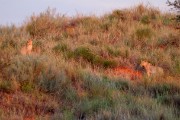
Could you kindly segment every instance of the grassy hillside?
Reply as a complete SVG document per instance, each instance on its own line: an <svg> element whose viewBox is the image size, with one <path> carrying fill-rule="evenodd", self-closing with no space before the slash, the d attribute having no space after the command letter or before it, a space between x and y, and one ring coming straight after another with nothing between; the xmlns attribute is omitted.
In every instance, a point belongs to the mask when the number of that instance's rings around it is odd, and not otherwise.
<svg viewBox="0 0 180 120"><path fill-rule="evenodd" d="M180 24L173 19L175 15L169 14L163 14L159 11L153 8L148 8L141 5L134 8L125 10L116 10L101 17L91 16L84 16L78 15L72 18L57 14L52 10L48 10L36 16L34 15L20 27L10 26L0 26L0 119L5 120L23 119L26 120L42 119L65 120L83 119L92 120L133 120L176 120L180 119L180 29L176 29ZM140 66L141 61L147 61L153 65L164 69L164 75L155 77L147 76L147 72L144 68ZM29 55L21 55L20 50L26 43L28 39L33 39L33 53ZM134 73L138 73L138 75L134 77Z"/></svg>

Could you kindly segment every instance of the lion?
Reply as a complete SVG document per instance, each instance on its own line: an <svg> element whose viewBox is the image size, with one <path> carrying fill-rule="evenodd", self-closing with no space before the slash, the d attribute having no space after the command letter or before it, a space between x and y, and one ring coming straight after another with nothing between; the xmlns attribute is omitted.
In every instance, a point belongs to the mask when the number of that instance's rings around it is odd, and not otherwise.
<svg viewBox="0 0 180 120"><path fill-rule="evenodd" d="M140 66L145 68L146 72L148 77L153 76L160 76L164 74L164 72L162 68L161 67L150 65L152 64L145 61L142 61L140 65Z"/></svg>
<svg viewBox="0 0 180 120"><path fill-rule="evenodd" d="M22 55L30 55L32 52L32 46L33 48L32 40L30 38L27 42L26 46L22 47L20 52L21 52Z"/></svg>

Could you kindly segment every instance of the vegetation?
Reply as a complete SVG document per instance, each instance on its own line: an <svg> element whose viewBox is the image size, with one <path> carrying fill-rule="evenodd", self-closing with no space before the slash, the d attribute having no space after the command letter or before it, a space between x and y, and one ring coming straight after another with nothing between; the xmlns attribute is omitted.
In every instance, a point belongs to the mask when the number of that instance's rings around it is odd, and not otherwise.
<svg viewBox="0 0 180 120"><path fill-rule="evenodd" d="M152 120L178 120L180 117L180 75L180 31L176 27L179 23L171 19L176 15L168 13L164 14L153 8L146 7L140 5L134 8L123 10L114 10L111 14L107 14L101 17L91 16L79 16L72 18L61 16L50 9L36 16L32 16L26 23L19 27L13 26L0 26L0 119L4 120L9 119L44 119L63 120L84 119L91 120L98 119L132 120L130 119L139 120L149 119ZM160 77L148 77L145 70L138 65L144 60L149 62L153 65L161 67L164 71L164 75ZM123 76L125 74L116 75L116 67L132 69L132 71L138 71L143 76L135 79ZM21 55L20 50L30 37L33 41L33 50L31 55Z"/></svg>
<svg viewBox="0 0 180 120"><path fill-rule="evenodd" d="M168 6L172 6L174 10L176 10L179 14L180 13L180 0L174 0L173 2L168 0L167 1ZM178 14L176 17L176 19L179 23L180 21L180 15Z"/></svg>

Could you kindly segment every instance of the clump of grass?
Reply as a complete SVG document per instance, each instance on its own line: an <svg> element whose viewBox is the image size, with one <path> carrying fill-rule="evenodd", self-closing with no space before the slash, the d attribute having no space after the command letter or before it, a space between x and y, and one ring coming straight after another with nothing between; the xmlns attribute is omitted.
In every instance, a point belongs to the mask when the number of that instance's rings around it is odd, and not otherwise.
<svg viewBox="0 0 180 120"><path fill-rule="evenodd" d="M51 36L55 34L55 35L60 34L57 32L62 30L61 29L60 27L56 27L58 26L62 23L63 18L64 17L61 17L57 15L56 14L55 10L51 10L50 8L46 10L46 12L40 14L40 16L35 16L35 15L31 17L29 22L27 23L26 27L26 31L32 36L38 38L42 38L47 36L45 35L51 35ZM61 18L62 18L62 19L58 19L60 20L58 21L54 18Z"/></svg>
<svg viewBox="0 0 180 120"><path fill-rule="evenodd" d="M149 16L145 15L141 18L141 23L145 24L149 24L151 22Z"/></svg>
<svg viewBox="0 0 180 120"><path fill-rule="evenodd" d="M116 57L120 55L120 50L109 48L111 47L107 47L107 50L109 54Z"/></svg>
<svg viewBox="0 0 180 120"><path fill-rule="evenodd" d="M166 37L159 38L158 42L157 40L157 45L158 47L162 47L163 48L164 47L165 48L174 46L172 47L179 47L180 46L180 42L178 41L180 41L179 36L179 34L169 34L168 37L164 38Z"/></svg>
<svg viewBox="0 0 180 120"><path fill-rule="evenodd" d="M74 57L73 51L69 50L71 49L67 46L68 45L63 43L61 44L56 45L53 49L53 51L56 51L54 52L58 54L62 53L66 59L68 59Z"/></svg>
<svg viewBox="0 0 180 120"><path fill-rule="evenodd" d="M17 49L17 44L14 40L10 39L6 39L8 40L4 40L1 45L1 49L3 49L11 47L15 49L16 47Z"/></svg>
<svg viewBox="0 0 180 120"><path fill-rule="evenodd" d="M111 92L112 92L110 87L106 86L106 82L103 81L103 78L97 75L92 74L92 73L87 72L83 72L82 71L81 76L84 82L83 83L83 88L88 92L90 97L106 97L107 95L107 98L111 98Z"/></svg>
<svg viewBox="0 0 180 120"><path fill-rule="evenodd" d="M21 56L14 58L10 64L10 66L6 69L7 71L7 77L10 78L15 76L16 80L21 82L28 81L34 81L34 75L37 75L38 76L42 71L45 67L45 65L47 64L43 63L43 58L38 58L37 56L37 58L33 56Z"/></svg>
<svg viewBox="0 0 180 120"><path fill-rule="evenodd" d="M119 90L128 90L130 86L128 82L126 81L118 80L120 81L116 81L115 84L116 88Z"/></svg>
<svg viewBox="0 0 180 120"><path fill-rule="evenodd" d="M104 60L103 63L103 67L106 68L113 68L117 66L117 62L112 60Z"/></svg>
<svg viewBox="0 0 180 120"><path fill-rule="evenodd" d="M163 25L170 25L172 20L170 18L164 17L163 16L162 21Z"/></svg>
<svg viewBox="0 0 180 120"><path fill-rule="evenodd" d="M180 74L180 60L179 62L176 58L174 66L174 71L175 73Z"/></svg>
<svg viewBox="0 0 180 120"><path fill-rule="evenodd" d="M114 10L110 16L108 17L111 19L118 19L123 21L127 20L129 16L128 17L128 12L124 10L125 11L121 10Z"/></svg>
<svg viewBox="0 0 180 120"><path fill-rule="evenodd" d="M93 17L82 17L81 20L80 24L84 26L87 26L85 27L84 28L82 33L88 35L86 34L91 34L95 32L95 30L98 30L99 28L99 26L100 22L98 18L91 16Z"/></svg>
<svg viewBox="0 0 180 120"><path fill-rule="evenodd" d="M76 58L81 57L88 61L89 62L93 63L95 57L95 53L94 55L91 50L88 48L84 47L80 47L76 49L75 48L74 54Z"/></svg>
<svg viewBox="0 0 180 120"><path fill-rule="evenodd" d="M0 81L0 91L6 92L9 93L7 92L12 92L13 90L11 81Z"/></svg>
<svg viewBox="0 0 180 120"><path fill-rule="evenodd" d="M22 92L31 93L35 88L36 87L32 84L34 83L27 82L25 84L24 82L21 86L21 88Z"/></svg>
<svg viewBox="0 0 180 120"><path fill-rule="evenodd" d="M107 109L111 107L112 105L111 101L110 101L106 99L98 98L95 98L91 99L86 99L82 101L78 107L78 111L79 110L81 114L84 113L84 115L88 116L89 115L99 111L102 109Z"/></svg>
<svg viewBox="0 0 180 120"><path fill-rule="evenodd" d="M38 78L39 84L38 86L42 89L41 90L48 93L55 93L59 91L60 88L61 90L61 84L66 78L66 74L65 76L64 72L60 72L56 73L58 72L52 68L48 68L48 69L42 72L41 75L40 74Z"/></svg>
<svg viewBox="0 0 180 120"><path fill-rule="evenodd" d="M33 91L35 87L34 85L37 80L37 79L41 73L42 73L45 68L46 70L47 65L43 59L46 60L43 58L31 56L18 56L12 60L10 64L6 69L7 73L5 75L8 80L14 80L20 84L20 86L21 90L25 92L29 92Z"/></svg>
<svg viewBox="0 0 180 120"><path fill-rule="evenodd" d="M53 49L56 53L65 52L69 50L67 45L65 44L60 44L56 45Z"/></svg>
<svg viewBox="0 0 180 120"><path fill-rule="evenodd" d="M109 31L109 29L111 26L112 25L109 21L108 19L106 22L102 22L100 25L100 29L101 28L103 32Z"/></svg>
<svg viewBox="0 0 180 120"><path fill-rule="evenodd" d="M117 64L116 62L112 60L108 60L104 59L101 57L93 53L89 48L84 47L80 47L76 49L75 49L74 53L74 57L77 58L82 58L93 64L101 66L105 68L115 67Z"/></svg>
<svg viewBox="0 0 180 120"><path fill-rule="evenodd" d="M148 86L148 90L152 96L156 98L160 96L171 95L172 94L176 94L177 92L177 95L180 91L179 87L173 85L173 84L162 83L160 84L156 84L152 85L154 84Z"/></svg>
<svg viewBox="0 0 180 120"><path fill-rule="evenodd" d="M33 43L33 49L35 50L39 48L42 49L44 49L44 45L43 45L42 41L38 40L34 40Z"/></svg>
<svg viewBox="0 0 180 120"><path fill-rule="evenodd" d="M92 45L96 46L100 43L95 39L92 39L92 41L91 39L89 43Z"/></svg>
<svg viewBox="0 0 180 120"><path fill-rule="evenodd" d="M65 120L70 120L75 119L75 117L72 111L68 110L64 110L66 111L63 111L63 117L61 117Z"/></svg>
<svg viewBox="0 0 180 120"><path fill-rule="evenodd" d="M137 29L135 33L138 39L141 40L148 38L151 38L153 34L153 33L152 29L148 27L143 27L145 28L141 28Z"/></svg>

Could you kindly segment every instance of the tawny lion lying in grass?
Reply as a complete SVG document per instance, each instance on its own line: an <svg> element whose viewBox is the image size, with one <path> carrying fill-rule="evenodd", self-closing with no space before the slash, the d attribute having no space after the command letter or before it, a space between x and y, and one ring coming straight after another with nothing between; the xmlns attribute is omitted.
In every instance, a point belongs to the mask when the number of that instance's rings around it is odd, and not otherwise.
<svg viewBox="0 0 180 120"><path fill-rule="evenodd" d="M140 65L140 66L144 67L147 73L148 77L153 76L162 76L164 73L163 69L160 67L151 65L151 64L145 61L142 61Z"/></svg>
<svg viewBox="0 0 180 120"><path fill-rule="evenodd" d="M22 55L28 55L32 53L32 49L33 45L32 44L32 40L30 40L32 39L28 40L26 46L22 47L20 52L21 52Z"/></svg>

